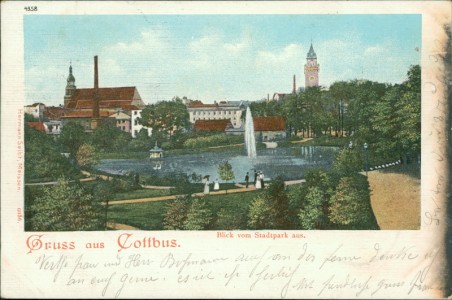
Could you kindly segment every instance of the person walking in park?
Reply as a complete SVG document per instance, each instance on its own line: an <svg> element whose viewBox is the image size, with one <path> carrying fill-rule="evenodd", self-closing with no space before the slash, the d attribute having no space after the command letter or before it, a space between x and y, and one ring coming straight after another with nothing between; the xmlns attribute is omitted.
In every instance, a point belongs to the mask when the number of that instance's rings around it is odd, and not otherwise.
<svg viewBox="0 0 452 300"><path fill-rule="evenodd" d="M246 188L248 188L249 182L249 174L247 171L245 178Z"/></svg>
<svg viewBox="0 0 452 300"><path fill-rule="evenodd" d="M256 184L258 176L257 170L254 170L254 184L256 187Z"/></svg>
<svg viewBox="0 0 452 300"><path fill-rule="evenodd" d="M204 189L203 193L205 194L209 194L210 190L210 188L209 183L210 185L209 179L209 175L207 175L203 177Z"/></svg>
<svg viewBox="0 0 452 300"><path fill-rule="evenodd" d="M264 184L264 176L263 172L260 172L259 179L261 182L261 187L264 188L265 187Z"/></svg>
<svg viewBox="0 0 452 300"><path fill-rule="evenodd" d="M262 183L260 179L260 171L257 176L256 181L255 188L257 189L261 189L262 187L261 183Z"/></svg>

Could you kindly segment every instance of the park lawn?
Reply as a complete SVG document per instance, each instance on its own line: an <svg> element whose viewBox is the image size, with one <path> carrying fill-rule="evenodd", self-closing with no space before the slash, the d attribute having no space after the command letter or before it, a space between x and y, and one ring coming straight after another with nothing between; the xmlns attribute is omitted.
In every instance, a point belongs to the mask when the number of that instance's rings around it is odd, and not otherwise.
<svg viewBox="0 0 452 300"><path fill-rule="evenodd" d="M305 142L301 143L301 146L328 146L343 147L343 146L348 144L350 139L351 138L344 137L324 136L320 136L322 137L314 138Z"/></svg>
<svg viewBox="0 0 452 300"><path fill-rule="evenodd" d="M138 189L140 190L135 190L127 192L117 193L113 196L112 201L118 200L133 199L147 198L164 196L168 196L171 194L170 190L160 189Z"/></svg>
<svg viewBox="0 0 452 300"><path fill-rule="evenodd" d="M383 171L374 171L367 173L371 191L371 204L381 230L415 230L420 229L420 178L419 178L417 169L413 164L413 167L399 166Z"/></svg>
<svg viewBox="0 0 452 300"><path fill-rule="evenodd" d="M221 195L210 195L205 197L213 214L213 221L211 229L215 230L226 229L245 229L248 208L250 203L260 191L250 191L252 192L237 193ZM110 206L108 210L108 222L130 225L143 230L163 230L163 225L164 215L166 211L166 207L171 201L160 201L158 202L151 202L131 204L126 204ZM217 217L220 210L223 217L222 223L218 223ZM229 227L234 225L236 228Z"/></svg>

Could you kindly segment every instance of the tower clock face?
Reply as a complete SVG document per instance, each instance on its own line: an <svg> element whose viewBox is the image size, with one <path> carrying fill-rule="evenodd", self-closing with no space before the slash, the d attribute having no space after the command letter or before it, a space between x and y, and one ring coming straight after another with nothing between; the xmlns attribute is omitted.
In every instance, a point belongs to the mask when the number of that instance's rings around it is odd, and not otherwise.
<svg viewBox="0 0 452 300"><path fill-rule="evenodd" d="M309 79L311 81L312 81L316 78L314 76L310 76Z"/></svg>

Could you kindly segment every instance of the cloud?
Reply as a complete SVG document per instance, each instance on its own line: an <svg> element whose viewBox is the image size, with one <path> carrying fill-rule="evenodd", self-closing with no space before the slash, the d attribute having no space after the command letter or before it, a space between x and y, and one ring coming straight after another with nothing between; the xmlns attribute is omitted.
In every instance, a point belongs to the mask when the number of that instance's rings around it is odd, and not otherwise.
<svg viewBox="0 0 452 300"><path fill-rule="evenodd" d="M176 96L186 96L209 102L226 99L233 100L242 99L257 100L275 92L290 92L292 88L292 75L296 75L297 87L304 86L304 74L303 70L309 45L293 42L285 44L277 44L273 41L263 39L248 27L237 33L231 38L226 36L221 30L212 31L190 38L182 37L162 26L156 26L142 30L137 34L122 40L116 40L100 48L99 55L100 86L136 86L146 103L170 99ZM395 82L403 80L409 65L419 61L419 55L405 55L396 43L388 41L369 45L363 42L358 35L352 33L346 36L313 42L320 66L320 85L327 86L336 81L363 78L384 82L390 81ZM55 55L35 60L39 63L29 63L26 72L26 94L28 103L40 101L54 105L62 104L68 71L67 53L59 53L55 48ZM82 49L71 52L77 87L91 87L93 83L93 60L90 52Z"/></svg>

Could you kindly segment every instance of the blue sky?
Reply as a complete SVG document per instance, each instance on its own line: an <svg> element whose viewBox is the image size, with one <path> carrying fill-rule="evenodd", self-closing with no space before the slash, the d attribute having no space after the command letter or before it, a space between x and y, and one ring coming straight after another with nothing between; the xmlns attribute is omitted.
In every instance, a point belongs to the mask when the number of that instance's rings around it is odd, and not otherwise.
<svg viewBox="0 0 452 300"><path fill-rule="evenodd" d="M71 60L77 88L93 87L93 55L99 55L99 82L101 87L136 86L146 104L168 99L177 96L185 96L209 103L215 100L258 100L277 92L290 92L292 88L292 75L297 76L297 87L304 86L303 69L311 39L320 65L320 85L327 87L335 81L357 79L367 79L381 82L402 83L411 64L420 64L421 48L421 15L147 15L109 16L81 15L75 16L25 15L24 20L25 75L26 103L42 102L48 105L62 105L69 65Z"/></svg>

